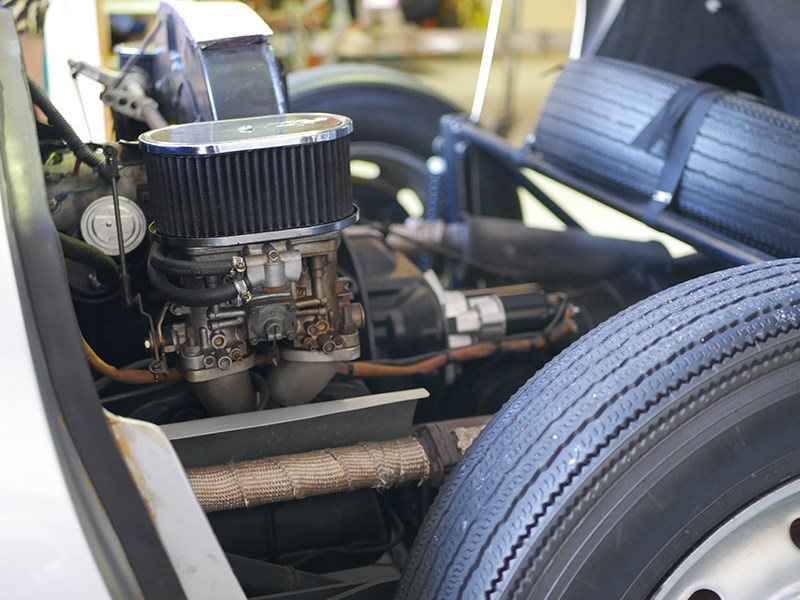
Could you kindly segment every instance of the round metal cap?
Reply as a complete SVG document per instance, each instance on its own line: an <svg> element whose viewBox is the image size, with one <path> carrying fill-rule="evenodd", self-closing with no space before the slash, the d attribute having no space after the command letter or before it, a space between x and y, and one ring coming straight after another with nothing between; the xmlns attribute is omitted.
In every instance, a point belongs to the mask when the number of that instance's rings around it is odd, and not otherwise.
<svg viewBox="0 0 800 600"><path fill-rule="evenodd" d="M352 133L352 122L348 117L324 113L292 113L285 114L175 125L146 132L138 138L143 151L154 154L171 154L185 156L212 155L268 148L305 145L338 139Z"/></svg>
<svg viewBox="0 0 800 600"><path fill-rule="evenodd" d="M113 196L104 196L91 203L83 213L80 224L80 228L83 239L91 245L114 257L119 254ZM125 197L120 197L120 209L124 246L126 253L130 252L141 244L147 230L147 222L144 214L139 206Z"/></svg>

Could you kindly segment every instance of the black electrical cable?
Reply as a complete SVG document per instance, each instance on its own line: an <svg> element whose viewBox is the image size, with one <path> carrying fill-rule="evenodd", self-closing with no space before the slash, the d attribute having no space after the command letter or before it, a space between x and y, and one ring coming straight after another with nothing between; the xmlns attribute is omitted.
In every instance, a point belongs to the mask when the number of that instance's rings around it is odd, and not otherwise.
<svg viewBox="0 0 800 600"><path fill-rule="evenodd" d="M52 103L47 94L31 77L27 76L28 85L33 103L47 116L50 125L56 129L68 146L81 161L93 167L106 181L110 181L111 176L106 167L104 160L90 149L81 139L69 123Z"/></svg>
<svg viewBox="0 0 800 600"><path fill-rule="evenodd" d="M106 304L118 298L120 294L119 288L110 293L100 292L96 294L91 294L83 290L78 289L71 285L70 286L70 290L73 302L78 304L82 304L92 306L97 306Z"/></svg>
<svg viewBox="0 0 800 600"><path fill-rule="evenodd" d="M141 396L153 396L158 392L178 386L185 382L179 381L172 381L158 384L154 384L146 387L138 387L111 395L105 396L100 398L102 404L104 405L125 400L135 399Z"/></svg>
<svg viewBox="0 0 800 600"><path fill-rule="evenodd" d="M168 298L176 303L191 307L201 307L224 303L234 299L238 296L238 292L233 283L228 283L212 288L189 289L178 286L170 282L164 274L157 271L152 264L148 263L147 272L151 284Z"/></svg>
<svg viewBox="0 0 800 600"><path fill-rule="evenodd" d="M112 257L93 246L73 237L67 235L58 231L58 236L64 256L67 258L91 267L97 270L99 275L107 275L109 279L117 280L117 265Z"/></svg>
<svg viewBox="0 0 800 600"><path fill-rule="evenodd" d="M232 270L232 261L219 259L215 260L191 261L178 259L166 256L158 243L152 243L149 259L150 264L157 270L168 275L192 277L199 277L221 275L227 274Z"/></svg>
<svg viewBox="0 0 800 600"><path fill-rule="evenodd" d="M114 399L102 398L102 404L104 408L118 415L161 424L165 422L177 422L183 420L179 415L185 409L194 406L199 410L199 405L195 405L195 398L186 382L169 382L161 385L166 386L157 390L132 390L130 395Z"/></svg>

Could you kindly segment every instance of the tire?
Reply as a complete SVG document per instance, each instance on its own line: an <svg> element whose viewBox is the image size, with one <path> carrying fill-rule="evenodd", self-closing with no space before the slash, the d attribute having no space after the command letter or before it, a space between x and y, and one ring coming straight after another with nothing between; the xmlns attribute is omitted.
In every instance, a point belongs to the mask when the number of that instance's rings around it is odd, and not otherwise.
<svg viewBox="0 0 800 600"><path fill-rule="evenodd" d="M648 598L680 560L721 524L765 493L800 477L800 284L800 259L737 268L694 280L658 294L619 314L580 340L531 379L492 420L442 489L418 536L399 587L398 598L504 598L620 600ZM796 569L794 585L800 585L800 569Z"/></svg>
<svg viewBox="0 0 800 600"><path fill-rule="evenodd" d="M395 155L406 155L401 159L392 161L389 165L393 175L390 186L396 187L397 175L403 172L396 167L401 164L408 165L406 174L409 181L417 181L419 169L431 154L433 141L439 132L440 116L460 112L457 107L426 87L416 78L395 70L374 65L350 64L333 64L290 73L287 82L291 110L297 112L319 111L346 115L353 119L354 129L351 139L353 151L362 160L370 160L380 166L385 165L386 147L395 147ZM522 217L515 184L506 177L501 167L485 154L477 156L481 197L485 208L482 214L517 219ZM374 200L374 183L354 180L354 193L358 202L360 194L369 193ZM424 206L428 190L416 190ZM396 203L396 197L389 192L385 197L385 203ZM370 149L383 148L381 152L369 156ZM382 181L380 187L388 187Z"/></svg>
<svg viewBox="0 0 800 600"><path fill-rule="evenodd" d="M697 134L684 171L680 188L670 209L727 237L778 258L800 256L800 204L797 200L800 188L800 118L787 115L751 99L729 94L717 100L709 109ZM692 80L643 66L605 58L587 58L569 63L560 75L544 107L537 126L535 148L547 160L590 181L614 190L624 196L646 203L657 189L664 162L665 143L659 140L650 151L634 147L632 143L674 94Z"/></svg>

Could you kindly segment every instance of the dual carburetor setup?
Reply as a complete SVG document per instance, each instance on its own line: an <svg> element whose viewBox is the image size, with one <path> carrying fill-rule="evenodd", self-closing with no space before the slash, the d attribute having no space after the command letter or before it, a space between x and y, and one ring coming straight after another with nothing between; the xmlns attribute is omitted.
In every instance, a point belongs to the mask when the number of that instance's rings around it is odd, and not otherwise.
<svg viewBox="0 0 800 600"><path fill-rule="evenodd" d="M278 405L308 403L331 380L339 362L355 360L360 354L358 328L364 325L363 307L353 300L353 282L336 272L341 230L356 221L359 213L352 203L349 146L352 123L347 117L325 114L285 114L172 126L147 132L140 137L154 214L148 276L154 287L170 300L160 316L154 341L164 353L177 353L177 366L211 416L253 410L269 401ZM275 367L259 399L248 372L255 364L258 345L268 345L267 359ZM168 311L175 317L169 327L162 327Z"/></svg>

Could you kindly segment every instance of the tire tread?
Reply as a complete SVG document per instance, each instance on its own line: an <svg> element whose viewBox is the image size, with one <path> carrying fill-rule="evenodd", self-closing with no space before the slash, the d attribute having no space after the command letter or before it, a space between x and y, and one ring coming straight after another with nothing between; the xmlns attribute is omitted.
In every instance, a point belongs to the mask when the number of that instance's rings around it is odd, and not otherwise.
<svg viewBox="0 0 800 600"><path fill-rule="evenodd" d="M800 119L780 112L750 99L730 94L713 104L697 134L673 208L678 213L752 247L778 257L800 256L800 201ZM609 186L644 203L657 188L667 143L664 139L647 151L630 145L678 89L688 84L690 80L653 69L612 59L592 57L573 61L565 67L545 105L537 127L535 149L552 162L602 185Z"/></svg>
<svg viewBox="0 0 800 600"><path fill-rule="evenodd" d="M800 324L800 260L789 260L761 266L748 266L693 281L654 296L617 316L575 344L531 380L504 406L458 467L434 505L419 536L398 591L401 598L454 598L493 597L503 592L509 566L529 557L540 524L550 518L561 499L612 445L622 443L644 416L670 402L678 389L703 377L738 355L779 336L797 335ZM584 448L580 454L571 451L576 446Z"/></svg>

